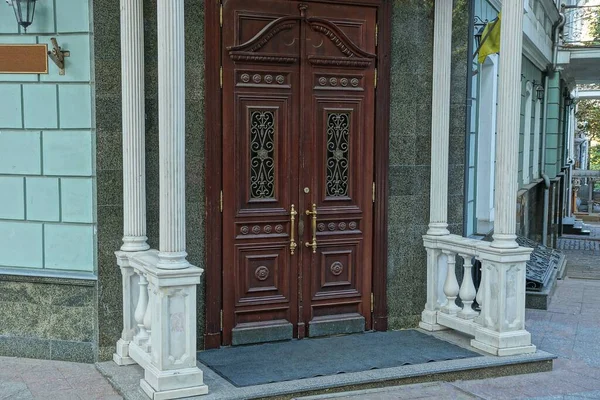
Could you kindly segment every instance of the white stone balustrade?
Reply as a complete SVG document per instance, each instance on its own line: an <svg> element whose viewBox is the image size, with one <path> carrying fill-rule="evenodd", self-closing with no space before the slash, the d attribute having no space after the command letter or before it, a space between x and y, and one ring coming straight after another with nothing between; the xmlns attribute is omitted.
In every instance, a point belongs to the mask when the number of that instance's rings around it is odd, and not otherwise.
<svg viewBox="0 0 600 400"><path fill-rule="evenodd" d="M428 284L427 301L420 324L421 328L431 331L450 328L472 336L471 346L496 355L511 355L535 352L535 347L531 343L531 335L524 329L525 313L525 273L526 263L532 249L519 247L515 249L494 249L490 243L454 235L437 236L433 235L424 235L424 243L428 256ZM475 288L472 278L472 259L482 261L482 277L479 289ZM456 256L463 258L463 277L459 288L456 270ZM482 312L474 310L472 305L475 298ZM462 308L456 304L457 295L461 298Z"/></svg>
<svg viewBox="0 0 600 400"><path fill-rule="evenodd" d="M202 269L192 266L185 269L169 270L157 268L159 261L159 253L156 249L134 253L120 251L116 252L118 263L123 273L124 328L121 341L128 342L126 347L118 344L114 360L121 365L137 363L144 368L144 377L139 384L151 399L170 399L208 394L208 388L203 382L203 373L196 365L196 286L200 281Z"/></svg>

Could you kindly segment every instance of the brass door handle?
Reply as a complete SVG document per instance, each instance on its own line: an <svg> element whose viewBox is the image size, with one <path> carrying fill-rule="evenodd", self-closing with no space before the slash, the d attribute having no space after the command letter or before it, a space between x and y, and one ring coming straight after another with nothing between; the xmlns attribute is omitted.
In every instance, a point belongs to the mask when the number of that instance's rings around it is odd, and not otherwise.
<svg viewBox="0 0 600 400"><path fill-rule="evenodd" d="M317 208L316 204L312 204L312 211L310 210L306 210L306 215L311 216L312 216L311 220L312 232L312 243L306 242L305 245L307 247L312 247L312 252L316 254L317 244Z"/></svg>
<svg viewBox="0 0 600 400"><path fill-rule="evenodd" d="M296 210L295 211L295 207L292 203L291 207L290 216L291 223L290 240L290 254L293 255L297 246L297 244L295 240L295 218L298 214Z"/></svg>

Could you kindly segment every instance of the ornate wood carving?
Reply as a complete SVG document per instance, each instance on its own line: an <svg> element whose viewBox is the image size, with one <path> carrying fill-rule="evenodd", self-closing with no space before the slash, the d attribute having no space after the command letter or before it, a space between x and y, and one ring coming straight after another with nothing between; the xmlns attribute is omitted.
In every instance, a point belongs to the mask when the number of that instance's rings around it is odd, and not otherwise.
<svg viewBox="0 0 600 400"><path fill-rule="evenodd" d="M233 52L233 51L229 53L233 61L256 62L276 63L285 64L292 64L298 62L298 57L294 57L275 55L267 54L263 53L243 52Z"/></svg>
<svg viewBox="0 0 600 400"><path fill-rule="evenodd" d="M311 64L317 66L332 66L343 67L364 68L368 68L371 64L373 60L366 58L359 58L329 57L309 56L308 59Z"/></svg>
<svg viewBox="0 0 600 400"><path fill-rule="evenodd" d="M346 34L342 31L333 23L327 20L319 18L307 18L306 20L314 31L321 33L331 40L342 53L348 57L364 58L369 59L375 59L376 55L365 51L359 48L353 41L348 38Z"/></svg>

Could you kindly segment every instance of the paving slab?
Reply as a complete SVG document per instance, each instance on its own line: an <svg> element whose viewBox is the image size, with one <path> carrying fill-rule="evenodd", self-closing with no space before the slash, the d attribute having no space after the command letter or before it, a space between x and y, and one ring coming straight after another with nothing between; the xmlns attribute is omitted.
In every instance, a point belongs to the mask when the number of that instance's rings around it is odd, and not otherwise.
<svg viewBox="0 0 600 400"><path fill-rule="evenodd" d="M0 357L0 400L40 400L44 399L57 400L118 400L123 398L97 370L93 364L85 364L56 361L6 357Z"/></svg>

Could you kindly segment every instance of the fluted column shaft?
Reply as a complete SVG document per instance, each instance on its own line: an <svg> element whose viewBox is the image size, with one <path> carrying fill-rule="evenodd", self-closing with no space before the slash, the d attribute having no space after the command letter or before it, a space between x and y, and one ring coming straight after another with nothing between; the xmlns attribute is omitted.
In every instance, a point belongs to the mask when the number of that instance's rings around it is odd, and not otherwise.
<svg viewBox="0 0 600 400"><path fill-rule="evenodd" d="M160 209L159 268L174 269L188 267L186 248L185 223L185 81L184 0L158 0L158 77L159 111Z"/></svg>
<svg viewBox="0 0 600 400"><path fill-rule="evenodd" d="M121 0L120 5L121 40L122 95L123 164L124 232L122 251L142 251L148 249L146 233L146 202L145 179L145 129L144 88L144 45L143 0Z"/></svg>
<svg viewBox="0 0 600 400"><path fill-rule="evenodd" d="M497 248L517 248L516 237L516 199L518 187L518 166L521 90L522 39L523 35L523 0L504 0L502 6L502 25L500 42L501 46L499 71L498 110L496 144L495 203L495 214L493 242L491 246Z"/></svg>
<svg viewBox="0 0 600 400"><path fill-rule="evenodd" d="M449 122L450 114L451 47L452 27L452 0L435 0L434 38L433 65L432 122L431 175L430 204L430 219L428 235L445 235L449 234L447 227L448 187Z"/></svg>

